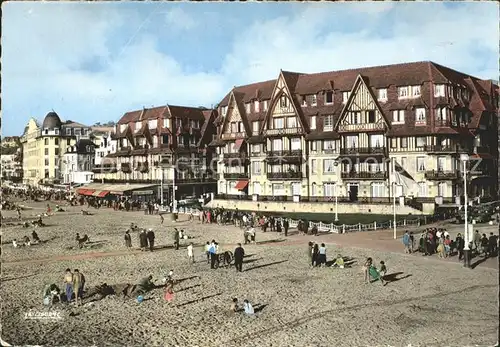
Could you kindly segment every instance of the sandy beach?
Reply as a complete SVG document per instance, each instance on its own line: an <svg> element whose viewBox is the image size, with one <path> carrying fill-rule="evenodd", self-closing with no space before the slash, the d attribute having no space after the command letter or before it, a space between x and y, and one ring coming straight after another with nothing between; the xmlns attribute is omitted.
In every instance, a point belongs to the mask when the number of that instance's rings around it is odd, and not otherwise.
<svg viewBox="0 0 500 347"><path fill-rule="evenodd" d="M12 239L31 235L32 228L4 227L2 231L2 279L0 291L2 304L2 340L14 345L100 345L211 346L367 346L381 345L402 346L492 346L498 342L498 272L497 259L491 259L473 269L465 269L454 259L446 260L404 254L400 240L390 240L386 231L368 235L326 235L317 237L293 235L286 238L273 232L256 234L258 243L244 246L246 254L242 273L237 273L233 267L211 270L201 249L205 242L214 239L221 243L223 250L233 251L236 243L243 240L242 231L232 226L209 225L187 221L183 215L177 223L167 220L160 226L160 217L145 215L141 212L119 212L108 209L92 210L93 216L81 215L79 206L43 219L48 226L36 229L38 234L47 243L14 249L11 244ZM84 300L84 306L56 304L50 310L60 313L60 319L25 319L25 313L47 311L41 302L44 284L55 283L61 287L65 268L78 269L85 275L87 290L103 282L111 285L134 284L151 273L158 284L171 268L176 278L174 302L164 302L162 288L149 292L142 303L119 296L109 296L99 301ZM340 253L353 259L352 268L310 268L307 256L307 240L326 242L328 260ZM132 222L155 231L157 248L154 252L126 251L123 234ZM378 282L364 284L361 268L365 257L372 257L377 265L383 259L393 280L384 287ZM241 302L245 299L262 308L254 317L229 313L232 297L237 297ZM192 239L186 240L180 250L173 250L173 227L182 228ZM89 235L93 246L78 250L74 240L76 233ZM194 242L196 264L189 264L186 248L188 242ZM34 209L22 212L25 217L43 212L43 204L31 204ZM131 238L135 249L138 245L138 237L135 233ZM480 227L488 234L499 227Z"/></svg>

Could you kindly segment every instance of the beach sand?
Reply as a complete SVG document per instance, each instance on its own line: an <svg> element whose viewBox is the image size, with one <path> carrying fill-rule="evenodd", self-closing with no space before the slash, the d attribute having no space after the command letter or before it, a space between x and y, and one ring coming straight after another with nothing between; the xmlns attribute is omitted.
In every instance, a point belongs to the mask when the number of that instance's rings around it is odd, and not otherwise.
<svg viewBox="0 0 500 347"><path fill-rule="evenodd" d="M234 250L235 243L243 241L242 231L232 226L206 225L181 219L178 223L167 221L161 226L159 216L147 216L140 212L118 212L107 209L93 210L94 216L82 216L79 207L44 219L49 226L35 230L46 243L14 250L9 241L31 235L32 228L8 227L2 229L2 279L0 291L2 303L2 339L13 345L94 345L231 346L366 346L381 345L404 346L455 346L476 345L493 346L498 341L498 269L478 265L474 270L465 269L456 261L441 261L415 255L353 247L349 246L349 235L329 235L316 238L293 235L286 239L274 233L257 233L257 245L244 245L246 256L242 273L237 273L233 267L210 270L201 246L215 238L225 250ZM110 285L133 284L151 273L158 284L171 268L177 281L174 300L170 304L163 300L163 289L156 289L146 295L144 303L114 295L80 306L57 304L50 309L60 314L60 319L25 319L26 312L40 312L48 310L42 304L42 291L46 283L55 283L61 287L65 268L78 269L85 275L87 289L104 282ZM353 267L344 269L309 267L306 244L309 239L326 241L329 261L339 253L354 259ZM155 229L157 249L153 252L127 251L124 246L124 233L132 221L140 227ZM383 259L395 280L383 286L378 282L364 284L361 267L366 257L372 257L377 265ZM253 317L228 313L233 296L241 302L247 299L262 310ZM180 250L165 247L173 244L173 227L183 228L193 238L184 242ZM91 248L76 249L74 239L77 232L82 236L87 233L93 243ZM196 264L189 264L185 247L190 241L195 244ZM34 210L23 212L25 216L42 212L43 204L33 204ZM138 246L138 235L132 235L133 246Z"/></svg>

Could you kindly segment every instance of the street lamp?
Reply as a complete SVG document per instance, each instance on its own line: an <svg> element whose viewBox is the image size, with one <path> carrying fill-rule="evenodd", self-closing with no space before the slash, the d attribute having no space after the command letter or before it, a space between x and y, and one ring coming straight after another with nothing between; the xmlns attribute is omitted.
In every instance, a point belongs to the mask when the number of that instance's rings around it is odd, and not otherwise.
<svg viewBox="0 0 500 347"><path fill-rule="evenodd" d="M335 197L335 222L338 222L338 193L337 188L338 184L336 183L334 183ZM336 167L337 180L338 178L338 172L337 168L338 166L338 162L336 159L334 162L334 166Z"/></svg>
<svg viewBox="0 0 500 347"><path fill-rule="evenodd" d="M468 207L467 184L467 164L469 160L468 154L460 154L460 160L463 164L463 178L464 200L464 213L465 217L464 236L464 267L470 268L471 266L470 262L471 258L469 243L470 243L470 238L468 220Z"/></svg>

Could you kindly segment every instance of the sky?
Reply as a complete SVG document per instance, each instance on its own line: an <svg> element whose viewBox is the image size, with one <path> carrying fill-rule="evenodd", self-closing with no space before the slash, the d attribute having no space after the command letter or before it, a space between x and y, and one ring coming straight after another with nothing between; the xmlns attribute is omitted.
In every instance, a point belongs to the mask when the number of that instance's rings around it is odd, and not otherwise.
<svg viewBox="0 0 500 347"><path fill-rule="evenodd" d="M234 86L277 78L280 69L308 73L405 62L430 60L481 78L498 80L499 72L498 59L499 55L498 6L495 2L468 2L450 3L436 2L314 3L300 2L296 3L158 2L78 2L74 3L9 1L2 4L2 136L20 135L31 116L41 121L47 113L54 109L64 121L69 119L89 125L98 122L117 121L127 111L168 104L210 107L217 104Z"/></svg>

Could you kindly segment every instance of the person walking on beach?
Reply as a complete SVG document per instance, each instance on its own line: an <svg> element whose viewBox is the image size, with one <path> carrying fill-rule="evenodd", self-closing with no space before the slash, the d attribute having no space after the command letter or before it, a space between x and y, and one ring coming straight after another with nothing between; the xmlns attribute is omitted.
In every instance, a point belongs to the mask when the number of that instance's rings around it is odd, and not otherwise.
<svg viewBox="0 0 500 347"><path fill-rule="evenodd" d="M64 276L63 287L65 288L66 300L68 303L71 302L73 294L73 275L70 269L68 267Z"/></svg>
<svg viewBox="0 0 500 347"><path fill-rule="evenodd" d="M180 235L179 231L175 228L174 239L174 243L176 251L177 250L179 250L180 236Z"/></svg>
<svg viewBox="0 0 500 347"><path fill-rule="evenodd" d="M132 245L131 236L129 232L129 230L128 229L125 233L124 240L125 238L125 245L127 249L131 249Z"/></svg>
<svg viewBox="0 0 500 347"><path fill-rule="evenodd" d="M313 242L310 241L308 244L308 257L309 263L311 266L312 262L312 258L313 250L314 245Z"/></svg>
<svg viewBox="0 0 500 347"><path fill-rule="evenodd" d="M244 255L245 253L241 243L238 243L238 247L235 249L234 254L235 267L238 272L242 272L242 267Z"/></svg>
<svg viewBox="0 0 500 347"><path fill-rule="evenodd" d="M317 243L314 243L312 251L312 260L311 265L314 267L318 265L318 259L319 251L319 247Z"/></svg>
<svg viewBox="0 0 500 347"><path fill-rule="evenodd" d="M409 254L410 252L411 254L410 247L410 237L409 232L410 231L406 230L404 236L403 234L402 242L404 246L404 252Z"/></svg>
<svg viewBox="0 0 500 347"><path fill-rule="evenodd" d="M288 219L284 219L283 221L283 225L284 233L285 237L287 237L289 228L290 224L289 226L289 221Z"/></svg>
<svg viewBox="0 0 500 347"><path fill-rule="evenodd" d="M322 243L318 250L318 258L317 265L321 266L322 267L326 266L326 247L324 243Z"/></svg>
<svg viewBox="0 0 500 347"><path fill-rule="evenodd" d="M152 253L153 252L154 246L155 235L152 229L150 227L149 229L146 236L149 244L149 249Z"/></svg>
<svg viewBox="0 0 500 347"><path fill-rule="evenodd" d="M207 264L211 263L210 262L210 242L207 241L205 246L204 248L207 260Z"/></svg>
<svg viewBox="0 0 500 347"><path fill-rule="evenodd" d="M476 252L478 255L482 252L480 252L481 242L481 234L478 232L480 231L476 229L473 237L473 241Z"/></svg>
<svg viewBox="0 0 500 347"><path fill-rule="evenodd" d="M187 247L188 259L189 263L193 263L195 262L194 255L193 247L193 243L190 243Z"/></svg>
<svg viewBox="0 0 500 347"><path fill-rule="evenodd" d="M75 269L72 277L73 290L75 294L75 303L78 307L79 297L81 300L82 294L80 291L81 290L82 278L81 274L80 274L78 269Z"/></svg>
<svg viewBox="0 0 500 347"><path fill-rule="evenodd" d="M139 238L141 251L145 251L147 247L147 237L146 233L144 229L142 229L139 235Z"/></svg>
<svg viewBox="0 0 500 347"><path fill-rule="evenodd" d="M160 224L163 224L164 223L164 219L163 215L159 212L160 220Z"/></svg>

